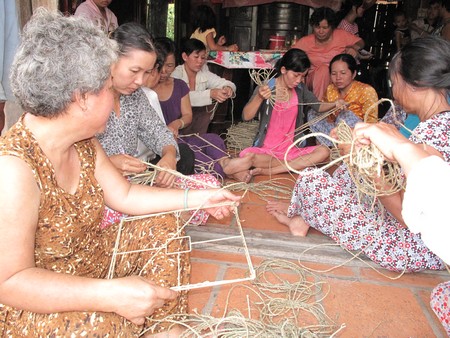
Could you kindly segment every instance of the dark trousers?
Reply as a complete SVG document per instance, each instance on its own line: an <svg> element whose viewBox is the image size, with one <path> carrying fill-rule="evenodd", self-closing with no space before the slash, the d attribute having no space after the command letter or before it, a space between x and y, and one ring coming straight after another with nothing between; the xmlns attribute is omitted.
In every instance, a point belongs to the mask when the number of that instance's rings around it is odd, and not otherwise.
<svg viewBox="0 0 450 338"><path fill-rule="evenodd" d="M177 163L176 168L176 170L184 175L190 175L194 174L194 171L195 157L194 153L187 144L181 143L179 144L178 144L180 156L180 158ZM160 161L161 157L157 155L151 162L151 163L156 165L159 161Z"/></svg>
<svg viewBox="0 0 450 338"><path fill-rule="evenodd" d="M207 105L209 106L197 107L192 107L193 116L191 124L184 129L180 130L180 134L185 135L196 134L203 134L207 133L208 128L211 121L211 113L215 105Z"/></svg>

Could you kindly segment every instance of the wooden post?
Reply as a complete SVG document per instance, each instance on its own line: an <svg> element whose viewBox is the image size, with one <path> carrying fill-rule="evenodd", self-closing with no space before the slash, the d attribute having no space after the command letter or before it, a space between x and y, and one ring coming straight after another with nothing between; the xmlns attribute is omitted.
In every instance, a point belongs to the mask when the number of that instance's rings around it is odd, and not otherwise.
<svg viewBox="0 0 450 338"><path fill-rule="evenodd" d="M16 4L18 9L19 14L20 26L22 28L30 18L35 10L39 7L44 7L50 10L54 11L58 11L58 0L16 0Z"/></svg>
<svg viewBox="0 0 450 338"><path fill-rule="evenodd" d="M149 31L151 32L153 36L158 37L166 36L167 24L168 4L168 0L151 0L150 3L148 18L147 23Z"/></svg>

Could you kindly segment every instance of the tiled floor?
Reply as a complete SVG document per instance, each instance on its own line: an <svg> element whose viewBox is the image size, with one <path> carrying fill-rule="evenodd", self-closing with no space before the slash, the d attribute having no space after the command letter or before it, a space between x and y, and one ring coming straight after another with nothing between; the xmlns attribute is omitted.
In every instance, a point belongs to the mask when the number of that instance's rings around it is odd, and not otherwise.
<svg viewBox="0 0 450 338"><path fill-rule="evenodd" d="M323 280L329 288L328 294L324 289L321 295L316 296L324 308L326 313L339 326L345 323L345 327L338 333L336 337L445 337L445 334L429 305L429 295L435 285L450 278L447 272L425 272L400 276L372 265L366 260L351 259L351 255L343 250L317 231L311 231L306 238L295 238L289 234L288 228L280 224L265 209L266 202L253 193L248 193L239 208L239 214L253 265L258 266L264 259L280 259L302 264L315 271L315 281ZM246 276L248 268L240 240L218 241L193 246L191 283L229 279L240 279ZM248 302L254 298L253 293L241 285L251 286L250 282L237 283L191 290L189 296L190 310L218 317L224 315L226 303L229 309L235 308L248 315ZM192 236L193 242L215 239L235 235L238 229L235 216L219 222L211 218L206 226L198 227L189 227L188 233ZM297 277L291 273L284 270L283 275L288 281ZM303 325L315 324L314 320L302 316ZM256 177L253 182L267 181L269 177ZM250 316L254 318L259 314L250 312Z"/></svg>

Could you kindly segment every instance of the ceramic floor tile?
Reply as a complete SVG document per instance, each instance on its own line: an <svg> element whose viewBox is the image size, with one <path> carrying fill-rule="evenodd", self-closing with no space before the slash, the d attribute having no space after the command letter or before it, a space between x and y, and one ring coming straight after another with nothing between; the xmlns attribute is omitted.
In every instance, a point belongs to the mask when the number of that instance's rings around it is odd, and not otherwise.
<svg viewBox="0 0 450 338"><path fill-rule="evenodd" d="M421 303L424 314L429 316L429 321L434 328L435 336L438 337L443 337L447 336L447 335L444 329L439 321L437 316L434 313L431 307L430 302L431 291L427 290L420 290L416 292L416 296L420 299L418 299Z"/></svg>
<svg viewBox="0 0 450 338"><path fill-rule="evenodd" d="M217 298L212 308L211 314L215 316L220 316L232 309L238 310L245 316L260 320L260 316L269 309L261 304L262 302L277 298L282 300L287 298L286 294L275 293L265 290L265 293L271 295L271 298L265 297L251 282L239 283L241 284L228 285L221 287L218 293ZM291 273L287 273L279 272L275 277L268 274L264 276L268 278L260 281L262 282L270 282L278 286L276 289L279 289L285 286L287 282L294 283L299 282L299 276ZM225 277L229 279L239 277L242 273L242 269L231 267L227 271ZM304 325L314 322L314 317L308 312L302 312L302 320L297 324ZM282 316L274 317L273 321L283 320L293 315L290 311L286 311ZM313 276L307 276L306 280L313 281ZM314 300L314 296L307 300L309 304ZM265 305L271 305L267 303Z"/></svg>
<svg viewBox="0 0 450 338"><path fill-rule="evenodd" d="M235 264L243 264L247 265L247 263L245 255L241 253L223 253L211 251L197 250L193 250L191 254L192 259L200 260L206 262L212 262L218 264L224 263ZM260 263L262 259L258 257L252 257L252 261L253 265L261 264Z"/></svg>
<svg viewBox="0 0 450 338"><path fill-rule="evenodd" d="M283 233L289 233L289 228L286 226L278 222L275 217L269 214L266 209L265 205L243 204L240 209L239 215L242 222L242 227L246 228L262 230L268 230Z"/></svg>
<svg viewBox="0 0 450 338"><path fill-rule="evenodd" d="M434 337L433 330L411 290L407 288L398 288L391 286L384 286L354 281L346 281L327 278L330 288L330 292L324 301L327 314L333 318L339 318L339 323L346 323L346 328L339 337Z"/></svg>
<svg viewBox="0 0 450 338"><path fill-rule="evenodd" d="M323 295L328 292L322 303L327 314L339 324L345 323L347 327L339 333L337 337L445 337L445 333L430 307L429 298L432 289L439 283L449 279L447 274L440 272L430 272L406 274L397 279L398 273L393 273L379 268L383 276L362 263L355 264L351 262L343 265L320 264L315 261L321 261L320 250L315 251L309 249L309 261L302 262L306 267L313 270L317 280L323 280L328 285L329 291L323 291ZM311 228L307 238L285 237L289 235L288 227L280 223L265 210L267 202L255 193L250 192L244 197L239 208L239 214L244 231L251 236L276 240L278 234L282 245L284 240L289 240L294 251L297 239L303 248L311 243L312 248L319 243L327 243L325 236ZM189 294L189 307L191 311L196 308L199 312L216 316L222 316L226 306L237 309L248 316L255 318L259 315L259 311L248 307L249 302L256 301L257 296L248 287L252 286L250 282L237 283L192 290ZM236 247L230 246L229 250L217 250L217 246L213 245L207 249L196 249L191 253L193 266L191 283L208 280L212 281L237 278L242 278L247 273L247 264L245 256ZM230 233L236 226L236 218L232 217L219 221L211 217L206 225L198 229L205 231ZM270 178L266 176L257 176L252 178L252 183L265 182ZM267 257L252 257L252 263L256 268L263 260ZM289 272L282 276L287 280L294 278ZM314 319L305 315L304 320L314 324ZM251 250L252 238L247 238L247 244ZM290 187L294 187L294 180L285 183ZM289 174L282 177L290 178Z"/></svg>
<svg viewBox="0 0 450 338"><path fill-rule="evenodd" d="M191 259L192 268L191 271L191 277L190 284L201 283L207 281L215 281L219 272L220 266L216 264L204 263L195 261L195 259ZM195 308L199 313L207 305L211 295L212 287L196 289L189 291L188 296L189 311L192 312Z"/></svg>
<svg viewBox="0 0 450 338"><path fill-rule="evenodd" d="M334 319L338 325L345 323L346 327L337 337L425 337L444 336L443 331L428 305L431 288L425 289L422 282L417 286L412 286L407 283L397 285L388 281L381 283L376 279L364 279L358 268L341 267L327 271L333 267L322 264L310 263L308 268L316 270L316 281L322 280L328 285L323 292L327 294L322 303L325 308L327 315ZM226 308L231 309L236 309L257 319L258 311L251 306L249 311L249 304L256 300L254 292L250 290L251 282L214 287L214 291L206 289L192 291L189 299L190 309L194 306L208 314L215 316L222 316ZM199 250L192 253L193 260L207 260L206 268L213 264L220 266L221 277L225 279L240 278L246 269L241 267L244 261L239 255L212 253ZM288 273L282 274L284 280L296 281L296 277ZM315 322L313 317L308 319L308 315L304 314L303 321L310 324ZM197 264L193 271L194 276L199 270L203 264ZM262 260L258 258L254 265L260 264ZM208 268L209 273L214 270Z"/></svg>
<svg viewBox="0 0 450 338"><path fill-rule="evenodd" d="M376 281L384 284L397 285L406 285L418 287L434 288L436 285L449 279L448 273L444 272L438 272L434 274L429 272L406 273L401 276L401 273L397 273L385 270L380 268L375 271L371 269L361 269L361 277L369 280Z"/></svg>
<svg viewBox="0 0 450 338"><path fill-rule="evenodd" d="M343 266L330 265L311 262L301 261L300 262L296 261L297 264L303 269L319 276L332 276L336 278L354 278L354 279L358 278L359 273L359 269L351 267Z"/></svg>

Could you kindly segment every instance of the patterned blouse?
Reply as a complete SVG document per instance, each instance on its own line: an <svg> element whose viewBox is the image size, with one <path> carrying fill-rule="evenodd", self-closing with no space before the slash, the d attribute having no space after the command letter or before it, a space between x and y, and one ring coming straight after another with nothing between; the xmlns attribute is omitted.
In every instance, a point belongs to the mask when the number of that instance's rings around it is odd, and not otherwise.
<svg viewBox="0 0 450 338"><path fill-rule="evenodd" d="M349 104L349 108L353 113L364 121L365 115L369 108L378 101L378 96L374 88L367 84L354 80L351 85L350 89L344 97L342 97L338 89L334 84L330 84L327 88L324 101L329 102L334 102L338 99L342 99ZM378 121L378 108L377 106L370 110L366 123L367 122L373 123Z"/></svg>
<svg viewBox="0 0 450 338"><path fill-rule="evenodd" d="M359 28L357 24L356 23L352 23L348 22L345 18L343 19L342 19L337 28L342 29L356 36L359 36Z"/></svg>
<svg viewBox="0 0 450 338"><path fill-rule="evenodd" d="M138 155L138 139L143 142L146 146L155 153L161 156L163 148L169 145L173 145L177 150L177 159L179 159L178 146L172 134L165 124L161 120L149 102L142 89L139 88L130 95L121 95L120 100L120 114L118 117L115 112L112 112L108 120L105 131L97 136L104 149L108 156L119 154L126 154L137 157Z"/></svg>

